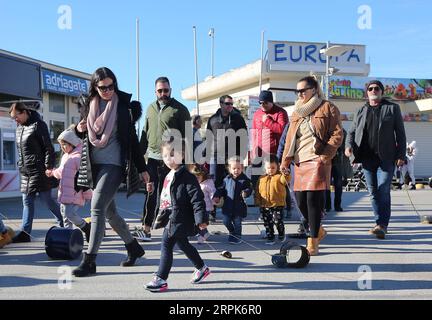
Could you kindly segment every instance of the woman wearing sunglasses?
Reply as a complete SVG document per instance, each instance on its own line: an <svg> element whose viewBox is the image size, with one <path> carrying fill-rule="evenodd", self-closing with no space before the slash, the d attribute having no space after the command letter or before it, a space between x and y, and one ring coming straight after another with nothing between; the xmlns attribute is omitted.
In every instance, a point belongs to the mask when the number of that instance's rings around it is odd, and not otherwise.
<svg viewBox="0 0 432 320"><path fill-rule="evenodd" d="M310 255L317 255L319 251L319 243L327 233L321 225L321 214L324 209L324 200L325 190L330 189L331 161L342 142L342 128L339 109L330 102L324 99L316 77L308 76L298 81L296 93L298 97L294 111L290 119L290 125L287 135L282 160L281 170L286 173L289 169L290 162L294 161L294 190L299 209L310 226L310 236L307 240L307 249Z"/></svg>
<svg viewBox="0 0 432 320"><path fill-rule="evenodd" d="M78 135L84 140L84 144L77 183L78 187L89 188L93 190L93 197L91 201L91 229L88 250L84 253L83 260L79 267L72 271L76 277L83 277L96 273L96 257L104 235L106 219L113 229L124 241L128 254L128 258L120 264L124 266L132 266L138 258L144 255L144 251L128 230L128 227L124 220L117 212L114 198L118 188L125 178L129 188L131 179L126 179L132 171L138 172L142 180L147 183L147 187L151 188L144 158L140 150L137 136L131 115L131 95L124 92L119 91L115 74L109 69L105 67L96 70L92 76L88 102L88 116L79 123L76 130Z"/></svg>

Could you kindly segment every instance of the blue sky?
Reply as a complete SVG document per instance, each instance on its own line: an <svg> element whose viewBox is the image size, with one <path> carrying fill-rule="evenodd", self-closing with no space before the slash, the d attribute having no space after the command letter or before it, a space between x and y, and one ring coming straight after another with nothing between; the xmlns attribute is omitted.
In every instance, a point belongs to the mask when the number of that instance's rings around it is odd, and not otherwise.
<svg viewBox="0 0 432 320"><path fill-rule="evenodd" d="M211 27L215 28L215 75L260 59L260 31L265 30L265 40L348 43L366 45L366 60L371 63L371 77L432 78L432 22L430 18L432 4L431 0L383 0L370 2L362 0L310 1L273 0L261 1L228 0L210 1L205 0L119 1L92 1L66 0L60 1L46 0L42 1L0 0L0 48L58 65L91 73L100 66L107 66L113 70L118 78L120 89L135 94L135 19L140 17L141 31L140 39L141 45L141 101L145 108L154 98L154 80L159 76L164 75L170 78L174 96L190 108L194 108L194 101L182 101L180 90L195 84L192 25L197 27L199 81L210 75L210 38L207 33ZM57 23L60 16L57 11L61 5L69 5L72 10L72 30L59 30ZM372 11L372 29L360 30L356 24L360 16L356 10L362 5L369 5Z"/></svg>

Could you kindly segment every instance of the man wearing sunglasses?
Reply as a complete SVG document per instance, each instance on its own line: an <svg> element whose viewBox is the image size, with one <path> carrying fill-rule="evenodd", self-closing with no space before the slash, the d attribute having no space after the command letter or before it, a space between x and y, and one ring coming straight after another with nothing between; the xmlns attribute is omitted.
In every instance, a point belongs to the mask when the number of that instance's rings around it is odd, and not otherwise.
<svg viewBox="0 0 432 320"><path fill-rule="evenodd" d="M406 142L406 138L403 120L399 105L391 102L383 98L384 88L383 84L377 80L368 82L367 89L368 102L355 113L354 119L346 140L346 145L345 154L349 157L354 155L354 163L362 163L364 173L374 212L376 222L376 226L370 230L370 233L375 235L378 239L384 239L386 234L391 214L391 201L390 190L395 167L403 164L406 159L405 150Z"/></svg>
<svg viewBox="0 0 432 320"><path fill-rule="evenodd" d="M211 153L210 173L215 181L216 188L221 186L226 175L227 175L226 166L226 161L233 156L237 156L244 160L247 150L247 130L246 124L239 110L234 107L233 98L228 95L224 95L219 98L220 107L215 114L210 117L207 123L207 130L211 131L214 137L213 141L209 141L206 147L206 151ZM235 137L236 143L235 154L229 154L229 130L232 129L237 136ZM244 129L243 133L246 137L243 137L243 143L241 140L241 129ZM225 141L224 141L219 137L225 137Z"/></svg>
<svg viewBox="0 0 432 320"><path fill-rule="evenodd" d="M159 207L158 201L164 179L170 170L166 167L162 159L160 150L162 143L162 139L163 135L174 129L181 133L182 139L188 136L192 136L192 133L185 134L188 130L192 131L190 123L191 119L189 111L186 107L175 99L171 97L171 89L168 77L158 77L155 82L155 88L156 100L147 107L147 111L142 132L140 144L142 153L147 155L147 165L151 180L154 184L154 192L146 195L143 211L142 223L144 227L137 227L134 234L137 239L143 241L151 241L150 229Z"/></svg>

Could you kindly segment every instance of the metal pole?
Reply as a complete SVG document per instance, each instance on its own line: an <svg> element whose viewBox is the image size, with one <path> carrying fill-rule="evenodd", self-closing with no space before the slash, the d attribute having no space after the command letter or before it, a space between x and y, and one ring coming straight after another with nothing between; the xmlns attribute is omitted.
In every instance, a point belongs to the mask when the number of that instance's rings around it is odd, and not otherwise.
<svg viewBox="0 0 432 320"><path fill-rule="evenodd" d="M210 29L211 43L211 76L213 79L214 75L214 39L215 35L214 28L212 28Z"/></svg>
<svg viewBox="0 0 432 320"><path fill-rule="evenodd" d="M136 86L137 96L137 100L140 101L140 70L139 72L140 66L139 46L139 18L137 18L136 21ZM140 123L138 120L138 137L140 134Z"/></svg>
<svg viewBox="0 0 432 320"><path fill-rule="evenodd" d="M262 79L263 69L264 51L264 31L265 33L264 29L261 34L261 62L260 71L259 86L259 90L261 93L262 87Z"/></svg>
<svg viewBox="0 0 432 320"><path fill-rule="evenodd" d="M199 116L199 102L198 83L198 74L197 55L197 47L196 32L196 28L197 27L193 26L194 40L194 46L195 64L195 78L196 96L196 105L197 113Z"/></svg>
<svg viewBox="0 0 432 320"><path fill-rule="evenodd" d="M325 96L327 101L329 97L329 87L328 89L329 83L329 71L330 63L329 58L330 58L328 54L328 50L330 46L329 40L328 42L327 40L326 49L326 81Z"/></svg>

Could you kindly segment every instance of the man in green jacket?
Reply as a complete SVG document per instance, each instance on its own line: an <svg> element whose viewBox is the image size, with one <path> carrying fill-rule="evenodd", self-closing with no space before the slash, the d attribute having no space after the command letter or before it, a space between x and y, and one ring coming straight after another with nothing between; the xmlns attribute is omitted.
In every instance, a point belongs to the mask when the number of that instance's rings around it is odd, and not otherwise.
<svg viewBox="0 0 432 320"><path fill-rule="evenodd" d="M160 151L160 147L162 143L163 136L175 129L182 138L192 137L191 117L188 109L182 104L175 99L171 97L171 89L169 79L165 77L159 77L155 82L155 92L157 100L152 103L148 106L141 138L140 145L143 154L147 154L147 161L148 171L150 175L150 181L154 183L154 193L146 195L143 211L142 223L144 227L138 227L135 232L136 239L144 241L151 241L151 235L150 230L154 219L157 214L159 206L158 201L165 177L169 171L162 159Z"/></svg>

